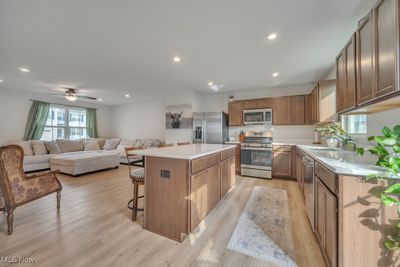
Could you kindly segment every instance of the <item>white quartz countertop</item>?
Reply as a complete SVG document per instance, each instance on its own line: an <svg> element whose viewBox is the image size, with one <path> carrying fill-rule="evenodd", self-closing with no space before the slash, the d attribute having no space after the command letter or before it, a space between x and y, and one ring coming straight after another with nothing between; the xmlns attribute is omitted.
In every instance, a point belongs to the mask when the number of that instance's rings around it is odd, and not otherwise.
<svg viewBox="0 0 400 267"><path fill-rule="evenodd" d="M296 145L300 149L315 160L329 169L333 172L339 174L343 175L358 176L366 176L369 174L375 174L384 172L383 169L375 165L376 159L368 155L362 156L357 155L356 152L351 151L337 150L330 150L326 147L321 147L302 145Z"/></svg>
<svg viewBox="0 0 400 267"><path fill-rule="evenodd" d="M176 146L168 147L154 148L142 150L135 150L134 154L145 156L162 157L166 158L170 158L183 159L190 160L206 156L212 154L216 153L236 147L235 145L211 144L191 144L189 145Z"/></svg>

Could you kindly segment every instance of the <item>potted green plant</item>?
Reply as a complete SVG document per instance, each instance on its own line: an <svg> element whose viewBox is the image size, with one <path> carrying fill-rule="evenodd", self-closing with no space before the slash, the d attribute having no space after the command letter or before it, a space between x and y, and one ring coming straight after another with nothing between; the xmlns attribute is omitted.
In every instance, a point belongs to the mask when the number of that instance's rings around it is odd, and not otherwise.
<svg viewBox="0 0 400 267"><path fill-rule="evenodd" d="M335 148L340 144L342 148L349 149L354 149L355 145L354 146L354 141L350 135L343 129L340 122L338 122L331 124L322 126L317 128L316 130L321 133L321 135L326 137L328 146Z"/></svg>
<svg viewBox="0 0 400 267"><path fill-rule="evenodd" d="M370 136L368 139L374 147L368 149L369 153L377 157L376 165L382 167L383 171L380 173L368 175L365 179L368 181L373 180L384 180L387 186L383 187L379 192L374 192L373 195L378 196L383 204L387 206L397 206L397 214L400 218L400 204L399 206L400 198L400 124L391 129L385 126L381 129L383 136ZM386 236L384 242L385 247L390 250L396 250L400 249L400 221L398 217L395 225L396 229ZM366 149L358 147L357 152L360 156L364 155Z"/></svg>

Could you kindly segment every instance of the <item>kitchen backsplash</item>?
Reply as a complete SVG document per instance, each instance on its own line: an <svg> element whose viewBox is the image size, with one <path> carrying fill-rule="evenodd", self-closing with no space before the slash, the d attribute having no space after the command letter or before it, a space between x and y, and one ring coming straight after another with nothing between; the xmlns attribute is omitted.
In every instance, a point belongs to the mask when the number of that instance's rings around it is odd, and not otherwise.
<svg viewBox="0 0 400 267"><path fill-rule="evenodd" d="M238 139L241 130L246 131L273 131L273 138L278 140L287 139L311 140L314 138L315 126L293 126L259 125L253 125L250 126L229 127L229 137L232 138Z"/></svg>

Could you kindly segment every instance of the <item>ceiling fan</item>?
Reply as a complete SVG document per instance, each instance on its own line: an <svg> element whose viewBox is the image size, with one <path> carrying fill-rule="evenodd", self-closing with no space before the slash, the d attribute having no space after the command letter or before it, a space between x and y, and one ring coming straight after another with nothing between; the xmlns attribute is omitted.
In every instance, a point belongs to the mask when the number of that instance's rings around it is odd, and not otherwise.
<svg viewBox="0 0 400 267"><path fill-rule="evenodd" d="M49 94L47 95L51 95L64 96L67 101L71 101L71 102L75 101L79 98L82 98L92 100L97 100L97 98L84 95L85 94L80 94L78 89L71 88L65 87L61 87L66 90L65 91L64 93Z"/></svg>

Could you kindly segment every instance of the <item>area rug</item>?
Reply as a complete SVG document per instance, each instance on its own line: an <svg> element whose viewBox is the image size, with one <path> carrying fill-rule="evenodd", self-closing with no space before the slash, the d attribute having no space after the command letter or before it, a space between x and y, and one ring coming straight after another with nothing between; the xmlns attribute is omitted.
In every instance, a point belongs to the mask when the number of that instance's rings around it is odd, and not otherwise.
<svg viewBox="0 0 400 267"><path fill-rule="evenodd" d="M256 186L253 190L236 226L228 244L228 249L280 266L297 266L295 262L295 256L291 226L291 221L289 213L287 191L263 186Z"/></svg>

